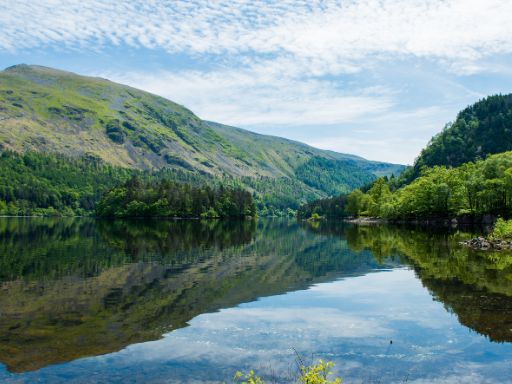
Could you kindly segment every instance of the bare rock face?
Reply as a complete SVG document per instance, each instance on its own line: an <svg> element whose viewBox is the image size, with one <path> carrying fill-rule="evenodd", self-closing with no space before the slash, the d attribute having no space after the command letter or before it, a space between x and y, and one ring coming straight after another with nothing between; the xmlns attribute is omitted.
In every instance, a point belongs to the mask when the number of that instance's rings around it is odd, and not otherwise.
<svg viewBox="0 0 512 384"><path fill-rule="evenodd" d="M512 249L512 241L510 241L499 239L487 239L482 236L468 240L459 242L460 245L466 246L474 249L485 250L507 250Z"/></svg>

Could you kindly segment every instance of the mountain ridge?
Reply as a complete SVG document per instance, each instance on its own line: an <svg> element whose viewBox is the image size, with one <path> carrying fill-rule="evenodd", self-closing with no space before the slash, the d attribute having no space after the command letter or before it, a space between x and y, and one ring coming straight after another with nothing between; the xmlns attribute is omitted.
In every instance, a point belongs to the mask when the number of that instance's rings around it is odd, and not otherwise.
<svg viewBox="0 0 512 384"><path fill-rule="evenodd" d="M74 157L87 156L97 158L114 166L143 170L179 169L220 178L247 178L252 180L249 187L258 192L255 180L266 179L292 180L311 197L320 197L347 191L367 183L377 176L400 173L404 166L366 160L360 157L316 148L300 142L276 136L264 135L239 128L202 120L186 107L156 95L101 78L84 76L48 67L21 64L9 67L0 72L0 144L3 149L18 152L41 152L56 153Z"/></svg>

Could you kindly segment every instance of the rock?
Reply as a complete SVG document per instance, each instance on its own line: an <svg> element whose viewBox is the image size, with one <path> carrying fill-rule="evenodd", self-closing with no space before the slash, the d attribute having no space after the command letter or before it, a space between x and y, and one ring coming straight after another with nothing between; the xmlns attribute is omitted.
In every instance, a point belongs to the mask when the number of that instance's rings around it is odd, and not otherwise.
<svg viewBox="0 0 512 384"><path fill-rule="evenodd" d="M474 249L485 250L497 250L512 249L512 241L510 241L499 239L494 240L485 238L480 236L480 237L475 238L459 242L460 245L470 247Z"/></svg>

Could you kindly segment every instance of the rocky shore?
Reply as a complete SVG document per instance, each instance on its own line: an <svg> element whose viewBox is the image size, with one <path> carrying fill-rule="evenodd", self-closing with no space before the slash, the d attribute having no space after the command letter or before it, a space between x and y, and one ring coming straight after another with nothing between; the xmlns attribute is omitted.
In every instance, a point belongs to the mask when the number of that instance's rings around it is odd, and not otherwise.
<svg viewBox="0 0 512 384"><path fill-rule="evenodd" d="M369 224L379 224L384 223L387 221L385 220L380 218L374 217L356 217L358 218L350 217L346 217L348 218L344 218L344 221L349 223L362 225Z"/></svg>
<svg viewBox="0 0 512 384"><path fill-rule="evenodd" d="M459 242L460 245L467 246L474 249L485 250L512 250L512 241L503 240L499 239L487 239L483 237L479 237L468 240Z"/></svg>

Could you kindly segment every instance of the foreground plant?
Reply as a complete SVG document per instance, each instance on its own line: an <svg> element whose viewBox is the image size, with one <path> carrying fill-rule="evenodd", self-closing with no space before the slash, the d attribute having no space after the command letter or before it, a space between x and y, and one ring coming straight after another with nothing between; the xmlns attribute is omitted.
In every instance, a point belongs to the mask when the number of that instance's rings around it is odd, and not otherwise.
<svg viewBox="0 0 512 384"><path fill-rule="evenodd" d="M306 366L302 365L300 368L301 374L299 378L298 382L304 384L341 384L341 379L336 377L333 381L328 378L332 375L330 368L334 366L334 362L324 362L323 360L319 360L317 363L310 366Z"/></svg>
<svg viewBox="0 0 512 384"><path fill-rule="evenodd" d="M260 377L255 375L255 373L252 369L250 372L244 375L243 373L239 372L236 373L234 377L234 383L249 384L264 384L264 382Z"/></svg>
<svg viewBox="0 0 512 384"><path fill-rule="evenodd" d="M300 384L341 384L341 379L339 378L330 379L333 373L329 370L334 366L334 362L325 362L320 359L317 363L309 366L300 365L299 370L299 376L296 382ZM247 384L265 384L264 380L261 377L257 376L252 369L250 372L244 375L243 373L239 372L236 373L234 379L234 383Z"/></svg>

